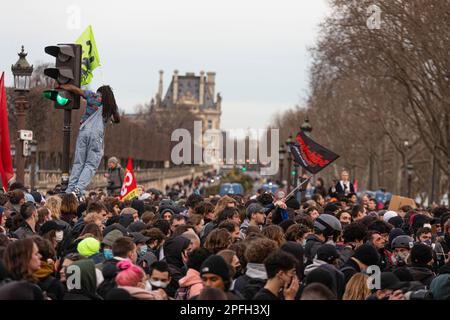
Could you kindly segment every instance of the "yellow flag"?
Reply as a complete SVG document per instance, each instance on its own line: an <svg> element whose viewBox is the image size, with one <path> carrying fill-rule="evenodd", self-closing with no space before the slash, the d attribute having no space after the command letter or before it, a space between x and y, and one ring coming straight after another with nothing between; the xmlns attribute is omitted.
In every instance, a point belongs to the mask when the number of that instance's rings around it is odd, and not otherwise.
<svg viewBox="0 0 450 320"><path fill-rule="evenodd" d="M89 25L76 42L76 44L80 44L82 46L81 77L81 85L86 85L90 83L93 77L93 70L100 65L100 59L91 25Z"/></svg>

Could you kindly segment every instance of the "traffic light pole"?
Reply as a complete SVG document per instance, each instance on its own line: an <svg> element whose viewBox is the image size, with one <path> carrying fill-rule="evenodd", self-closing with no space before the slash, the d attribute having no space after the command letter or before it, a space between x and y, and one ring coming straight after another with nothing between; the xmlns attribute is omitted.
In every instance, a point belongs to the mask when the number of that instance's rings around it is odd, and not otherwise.
<svg viewBox="0 0 450 320"><path fill-rule="evenodd" d="M62 174L61 181L62 189L64 190L67 188L69 180L70 160L70 146L71 124L71 110L64 110L64 114L63 137L63 141L62 164Z"/></svg>

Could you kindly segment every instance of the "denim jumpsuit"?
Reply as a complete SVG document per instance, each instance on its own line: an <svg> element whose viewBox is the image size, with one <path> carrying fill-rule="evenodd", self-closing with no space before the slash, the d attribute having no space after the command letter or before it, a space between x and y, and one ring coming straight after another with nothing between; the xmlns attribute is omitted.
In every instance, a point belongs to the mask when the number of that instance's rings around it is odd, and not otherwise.
<svg viewBox="0 0 450 320"><path fill-rule="evenodd" d="M83 118L85 118L80 127L75 150L74 160L68 186L65 193L72 193L78 188L79 194L83 194L95 174L103 156L104 148L104 133L106 124L102 116L103 105L99 101L95 107L95 100L92 104L89 98L96 94L87 91L87 110ZM93 113L89 115L89 110L93 110L92 108L96 109Z"/></svg>

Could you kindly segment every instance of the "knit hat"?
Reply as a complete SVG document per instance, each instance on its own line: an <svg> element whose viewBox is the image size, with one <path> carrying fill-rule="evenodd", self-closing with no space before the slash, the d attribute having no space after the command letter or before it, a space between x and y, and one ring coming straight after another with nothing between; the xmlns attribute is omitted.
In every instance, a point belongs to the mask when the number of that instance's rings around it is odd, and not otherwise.
<svg viewBox="0 0 450 320"><path fill-rule="evenodd" d="M320 246L317 251L317 258L328 263L331 263L338 258L339 258L339 255L334 245L329 244L325 244L321 246Z"/></svg>
<svg viewBox="0 0 450 320"><path fill-rule="evenodd" d="M265 211L265 209L261 204L257 203L253 203L248 206L246 211L247 217L248 218L250 219L252 215L252 214L257 213L264 213Z"/></svg>
<svg viewBox="0 0 450 320"><path fill-rule="evenodd" d="M433 279L430 285L430 290L432 293L434 301L435 300L449 300L450 298L450 274L442 274Z"/></svg>
<svg viewBox="0 0 450 320"><path fill-rule="evenodd" d="M221 277L223 281L229 281L230 279L230 272L227 264L223 258L221 256L217 255L212 255L204 261L201 266L201 275L203 275L209 273L214 274Z"/></svg>
<svg viewBox="0 0 450 320"><path fill-rule="evenodd" d="M29 193L25 193L25 202L30 202L35 203L35 200L33 196Z"/></svg>
<svg viewBox="0 0 450 320"><path fill-rule="evenodd" d="M119 162L119 160L115 157L111 157L108 159L108 163L113 163L118 164Z"/></svg>
<svg viewBox="0 0 450 320"><path fill-rule="evenodd" d="M384 212L383 219L385 222L389 222L390 219L399 215L394 211L387 211L385 214Z"/></svg>
<svg viewBox="0 0 450 320"><path fill-rule="evenodd" d="M123 233L119 230L118 229L114 229L105 235L101 243L110 246L114 245L113 244L118 238L123 237Z"/></svg>
<svg viewBox="0 0 450 320"><path fill-rule="evenodd" d="M398 277L392 272L382 272L380 276L380 290L390 289L391 290L397 290L403 288L407 283L400 281Z"/></svg>
<svg viewBox="0 0 450 320"><path fill-rule="evenodd" d="M400 216L397 216L390 218L387 222L393 226L395 227L393 228L400 228L403 224L403 220Z"/></svg>
<svg viewBox="0 0 450 320"><path fill-rule="evenodd" d="M297 210L300 209L300 203L294 198L296 197L292 197L288 199L285 203L287 207L293 209L293 210Z"/></svg>
<svg viewBox="0 0 450 320"><path fill-rule="evenodd" d="M430 262L433 258L433 254L432 249L431 247L422 243L416 243L411 250L410 256L411 260L413 263L422 264L426 264Z"/></svg>
<svg viewBox="0 0 450 320"><path fill-rule="evenodd" d="M368 243L366 243L357 248L353 255L353 257L361 262L367 266L376 265L378 265L380 258L380 257L377 251L373 246Z"/></svg>
<svg viewBox="0 0 450 320"><path fill-rule="evenodd" d="M89 257L99 252L100 248L100 243L97 239L90 237L86 238L79 243L77 247L77 250L79 254L85 257Z"/></svg>
<svg viewBox="0 0 450 320"><path fill-rule="evenodd" d="M127 229L128 232L140 232L146 228L146 224L144 222L140 221L137 221L130 224Z"/></svg>
<svg viewBox="0 0 450 320"><path fill-rule="evenodd" d="M405 232L401 229L399 228L395 228L391 230L389 234L389 245L391 248L393 240L397 237L401 235L405 235Z"/></svg>
<svg viewBox="0 0 450 320"><path fill-rule="evenodd" d="M46 222L39 228L39 234L42 235L43 235L53 230L58 231L60 231L64 229L64 227L63 226L58 224L57 222L53 220L50 220Z"/></svg>

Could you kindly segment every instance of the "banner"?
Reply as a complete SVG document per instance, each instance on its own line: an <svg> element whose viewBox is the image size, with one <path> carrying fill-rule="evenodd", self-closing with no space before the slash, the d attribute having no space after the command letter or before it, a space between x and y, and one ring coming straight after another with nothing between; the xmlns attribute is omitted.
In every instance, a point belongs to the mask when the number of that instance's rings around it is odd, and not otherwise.
<svg viewBox="0 0 450 320"><path fill-rule="evenodd" d="M296 143L291 144L291 151L294 156L294 161L303 167L304 169L313 174L315 174L322 170L338 158L340 156L336 154L315 142L310 138L301 130L296 137Z"/></svg>
<svg viewBox="0 0 450 320"><path fill-rule="evenodd" d="M8 125L7 102L6 89L4 85L4 72L0 79L0 174L3 188L6 192L8 189L9 182L14 176L11 153L10 148L10 137Z"/></svg>
<svg viewBox="0 0 450 320"><path fill-rule="evenodd" d="M86 85L90 83L93 77L93 70L99 66L100 66L100 59L91 25L90 24L76 42L76 44L80 44L82 46L81 77L81 86Z"/></svg>
<svg viewBox="0 0 450 320"><path fill-rule="evenodd" d="M123 184L121 191L120 198L121 202L122 201L130 200L138 196L138 193L137 186L133 169L131 157L130 159L129 157L128 161Z"/></svg>

